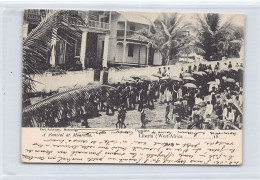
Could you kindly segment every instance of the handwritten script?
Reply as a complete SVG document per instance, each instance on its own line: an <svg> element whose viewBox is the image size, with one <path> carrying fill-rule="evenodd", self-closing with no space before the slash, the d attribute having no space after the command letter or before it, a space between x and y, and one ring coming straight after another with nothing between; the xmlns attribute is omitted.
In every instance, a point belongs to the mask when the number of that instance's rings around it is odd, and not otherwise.
<svg viewBox="0 0 260 180"><path fill-rule="evenodd" d="M240 165L242 162L242 131L238 130L234 131L230 131L188 130L155 130L105 129L78 129L56 128L22 128L22 144L21 161L28 163L103 163L148 164L174 164L229 165Z"/></svg>

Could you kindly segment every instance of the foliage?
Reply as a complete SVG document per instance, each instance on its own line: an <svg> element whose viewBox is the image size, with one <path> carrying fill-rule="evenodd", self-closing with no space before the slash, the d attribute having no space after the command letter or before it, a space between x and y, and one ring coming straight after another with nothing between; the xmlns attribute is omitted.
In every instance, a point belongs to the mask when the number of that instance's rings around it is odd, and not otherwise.
<svg viewBox="0 0 260 180"><path fill-rule="evenodd" d="M76 88L67 90L63 92L58 93L48 97L30 106L24 107L23 112L23 118L22 127L40 127L41 122L47 123L51 118L59 119L60 113L66 110L66 108L71 110L72 109L77 110L82 108L83 106L88 107L87 113L94 113L90 110L94 108L94 100L96 97L100 97L105 100L109 103L112 103L111 99L109 99L108 94L117 90L113 87L105 85L88 85L90 86ZM48 113L52 114L51 117L45 117Z"/></svg>
<svg viewBox="0 0 260 180"><path fill-rule="evenodd" d="M34 90L35 82L31 77L31 74L41 73L44 70L50 68L50 64L46 61L49 59L50 55L52 49L55 48L55 44L50 43L55 39L59 40L63 38L57 33L57 29L62 28L64 32L69 32L69 34L73 34L77 35L79 34L79 30L75 22L79 22L87 27L87 23L79 16L73 15L73 21L71 21L72 14L75 14L74 11L66 10L60 10L58 11L50 11L47 15L35 29L33 29L23 41L23 60L22 58L23 66L23 71L22 75L23 81L23 95Z"/></svg>
<svg viewBox="0 0 260 180"><path fill-rule="evenodd" d="M219 60L223 57L239 57L239 53L243 39L244 35L243 29L233 25L232 22L232 18L228 20L221 24L221 18L219 14L212 13L208 13L201 17L198 14L197 18L198 24L193 27L196 33L197 41L195 45L200 48L205 52L201 54L205 56L205 60Z"/></svg>
<svg viewBox="0 0 260 180"><path fill-rule="evenodd" d="M133 37L147 43L151 47L155 50L158 50L161 55L162 59L162 65L168 64L170 60L171 61L174 56L178 55L180 49L188 39L185 33L188 29L190 25L190 24L186 23L186 24L182 22L182 17L178 16L178 14L177 13L169 14L163 13L158 16L158 17L154 22L150 21L151 22L151 26L150 30L146 29L142 29L136 32L136 33Z"/></svg>

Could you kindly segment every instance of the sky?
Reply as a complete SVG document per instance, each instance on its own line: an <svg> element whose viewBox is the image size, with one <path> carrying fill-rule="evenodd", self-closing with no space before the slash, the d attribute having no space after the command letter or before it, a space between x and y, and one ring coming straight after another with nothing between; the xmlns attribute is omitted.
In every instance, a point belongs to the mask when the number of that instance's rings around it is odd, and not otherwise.
<svg viewBox="0 0 260 180"><path fill-rule="evenodd" d="M220 26L224 22L230 19L231 17L231 20L232 24L237 26L244 27L245 20L245 16L242 14L220 14L221 23ZM195 14L203 15L203 13L179 13L179 15L184 16L183 19L184 21L192 23L196 22L194 17L196 17ZM145 16L150 19L153 20L155 20L158 16L161 13L157 12L136 12L139 14Z"/></svg>

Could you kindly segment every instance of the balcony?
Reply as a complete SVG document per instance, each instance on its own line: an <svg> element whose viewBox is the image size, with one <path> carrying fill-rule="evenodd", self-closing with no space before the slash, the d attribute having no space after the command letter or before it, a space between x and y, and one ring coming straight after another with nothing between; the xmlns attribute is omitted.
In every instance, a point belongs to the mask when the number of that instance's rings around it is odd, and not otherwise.
<svg viewBox="0 0 260 180"><path fill-rule="evenodd" d="M88 21L89 27L90 28L91 28L103 30L109 30L109 23L102 22L98 21L90 20ZM84 27L87 25L83 22L78 20L78 18L70 17L68 19L69 24L71 24L75 26L80 26Z"/></svg>
<svg viewBox="0 0 260 180"><path fill-rule="evenodd" d="M117 30L117 37L120 38L124 38L125 34L125 30ZM134 32L136 31L128 30L126 32L126 38L131 38L131 36L132 36L136 33Z"/></svg>
<svg viewBox="0 0 260 180"><path fill-rule="evenodd" d="M49 12L49 10L25 10L24 15L24 19L26 20L40 23L46 16ZM98 21L92 20L88 20L89 28L92 28L100 30L109 30L110 26L109 23ZM87 27L87 24L82 21L81 21L76 17L64 17L64 19L63 20L69 24L76 26L78 26Z"/></svg>
<svg viewBox="0 0 260 180"><path fill-rule="evenodd" d="M94 28L106 30L109 30L110 26L109 27L109 23L97 21L91 20L89 20L89 26L90 28Z"/></svg>

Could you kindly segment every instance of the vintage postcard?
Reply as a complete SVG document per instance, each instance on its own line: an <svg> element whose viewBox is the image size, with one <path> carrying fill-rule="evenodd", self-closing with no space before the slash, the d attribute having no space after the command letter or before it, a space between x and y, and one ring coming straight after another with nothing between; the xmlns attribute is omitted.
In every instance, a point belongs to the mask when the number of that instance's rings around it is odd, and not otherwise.
<svg viewBox="0 0 260 180"><path fill-rule="evenodd" d="M141 164L165 164L242 165L243 92L244 52L244 36L245 16L241 14L152 12L71 10L25 9L23 19L23 67L22 76L23 94L21 160L27 163L108 163Z"/></svg>

